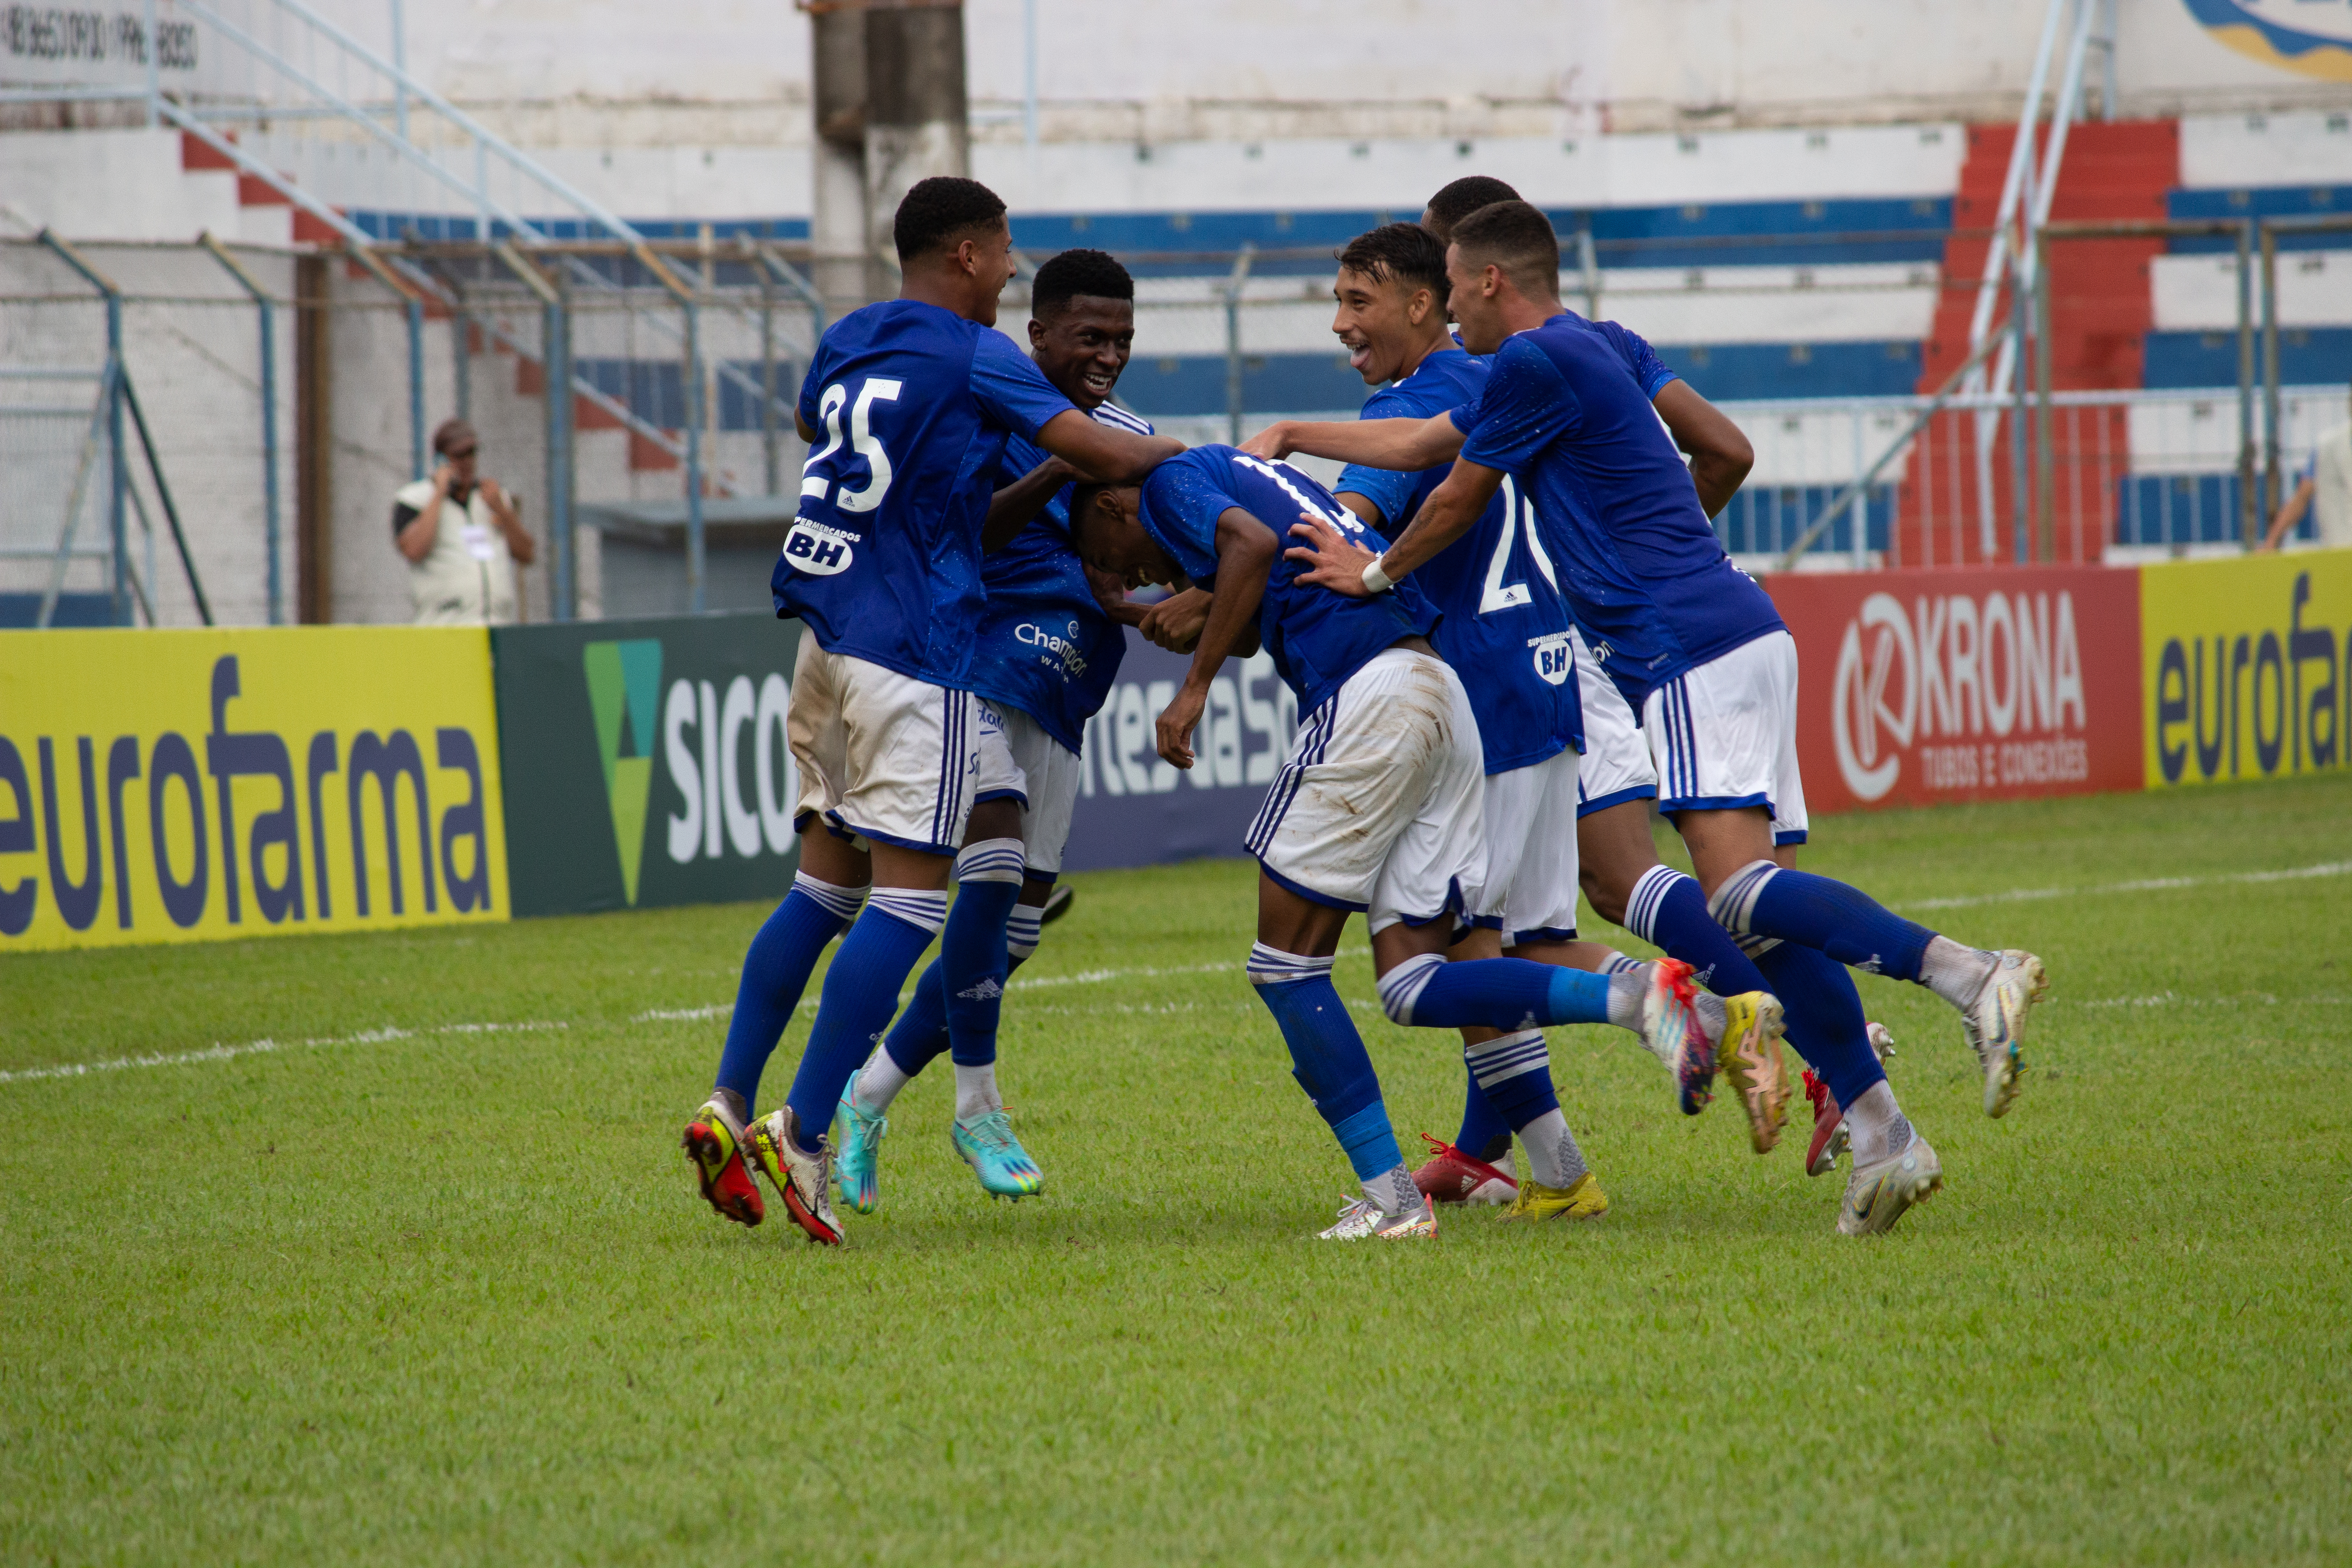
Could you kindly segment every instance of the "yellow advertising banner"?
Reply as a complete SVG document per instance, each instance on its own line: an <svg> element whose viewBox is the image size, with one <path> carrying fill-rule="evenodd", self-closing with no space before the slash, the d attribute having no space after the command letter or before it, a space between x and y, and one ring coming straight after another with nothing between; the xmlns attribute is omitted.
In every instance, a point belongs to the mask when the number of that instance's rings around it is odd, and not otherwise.
<svg viewBox="0 0 2352 1568"><path fill-rule="evenodd" d="M506 920L509 905L488 635L482 628L298 627L266 629L0 632L0 952Z"/></svg>
<svg viewBox="0 0 2352 1568"><path fill-rule="evenodd" d="M2146 787L2153 789L2205 782L2273 777L2347 766L2347 723L2352 721L2352 549L2148 565L2140 574Z"/></svg>

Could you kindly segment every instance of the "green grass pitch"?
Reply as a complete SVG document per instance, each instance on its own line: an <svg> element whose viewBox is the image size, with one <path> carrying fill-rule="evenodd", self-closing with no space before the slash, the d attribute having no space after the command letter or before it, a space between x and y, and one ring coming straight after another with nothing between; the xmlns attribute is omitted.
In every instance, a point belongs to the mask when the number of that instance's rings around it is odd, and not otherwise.
<svg viewBox="0 0 2352 1568"><path fill-rule="evenodd" d="M764 910L742 906L403 934L0 959L0 1561L10 1563L2341 1563L2352 1560L2352 778L1845 818L1822 823L1808 859L1968 941L2036 949L2054 977L2020 1104L1988 1122L1956 1018L1923 991L1865 976L1864 1002L1898 1038L1895 1087L1946 1162L1948 1189L1877 1242L1832 1234L1841 1180L1803 1177L1804 1113L1775 1155L1749 1155L1731 1104L1685 1121L1655 1063L1605 1029L1552 1034L1561 1098L1615 1205L1598 1225L1534 1230L1449 1212L1433 1245L1328 1247L1310 1240L1351 1184L1239 969L1251 940L1253 868L1240 861L1076 878L1080 900L1008 999L1002 1076L1049 1193L1018 1206L985 1202L948 1145L949 1075L919 1080L893 1116L882 1210L821 1251L776 1217L754 1232L722 1225L695 1197L677 1133L708 1085L741 949ZM1460 1091L1456 1041L1380 1018L1359 925L1340 965L1403 1136L1452 1130ZM25 1070L268 1040L280 1047L68 1077ZM780 1093L806 1030L805 1009L769 1075ZM2254 882L2245 873L2334 865L2335 873Z"/></svg>

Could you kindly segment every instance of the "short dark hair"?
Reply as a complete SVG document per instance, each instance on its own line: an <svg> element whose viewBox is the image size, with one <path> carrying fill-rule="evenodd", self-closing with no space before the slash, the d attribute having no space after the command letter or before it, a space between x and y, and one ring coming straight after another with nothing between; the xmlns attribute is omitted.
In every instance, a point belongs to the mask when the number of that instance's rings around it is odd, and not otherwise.
<svg viewBox="0 0 2352 1568"><path fill-rule="evenodd" d="M916 183L901 200L894 217L893 240L901 263L949 247L950 242L974 230L992 230L1005 220L1006 205L991 189L973 180L954 176L932 176Z"/></svg>
<svg viewBox="0 0 2352 1568"><path fill-rule="evenodd" d="M1519 193L1506 182L1491 176L1473 175L1452 181L1431 197L1426 205L1427 217L1441 242L1450 242L1458 225L1472 213L1496 203L1519 201Z"/></svg>
<svg viewBox="0 0 2352 1568"><path fill-rule="evenodd" d="M1417 224L1391 223L1360 234L1335 255L1340 268L1380 280L1398 282L1409 292L1419 286L1430 288L1442 304L1449 289L1445 271L1446 247L1436 237Z"/></svg>
<svg viewBox="0 0 2352 1568"><path fill-rule="evenodd" d="M1066 307L1072 299L1080 296L1132 301L1135 296L1134 281L1125 268L1110 255L1098 249L1075 248L1056 254L1038 268L1031 288L1031 314L1039 318Z"/></svg>
<svg viewBox="0 0 2352 1568"><path fill-rule="evenodd" d="M1496 264L1521 292L1536 299L1549 299L1557 294L1559 260L1559 238L1543 211L1523 201L1511 200L1485 205L1461 221L1455 229L1453 243L1468 258L1475 256L1480 265Z"/></svg>
<svg viewBox="0 0 2352 1568"><path fill-rule="evenodd" d="M433 452L437 456L446 456L456 450L478 447L478 436L473 426L463 418L451 418L442 423L434 433L431 443Z"/></svg>

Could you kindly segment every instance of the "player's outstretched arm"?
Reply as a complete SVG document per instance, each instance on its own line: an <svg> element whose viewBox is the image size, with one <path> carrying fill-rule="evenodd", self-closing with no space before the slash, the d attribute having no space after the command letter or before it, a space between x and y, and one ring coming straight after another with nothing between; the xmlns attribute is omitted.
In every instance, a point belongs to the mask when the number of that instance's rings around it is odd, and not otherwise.
<svg viewBox="0 0 2352 1568"><path fill-rule="evenodd" d="M1678 379L1662 388L1653 404L1678 447L1691 458L1692 478L1706 516L1714 518L1738 489L1755 463L1752 447L1740 428L1686 383Z"/></svg>
<svg viewBox="0 0 2352 1568"><path fill-rule="evenodd" d="M1227 508L1219 517L1215 537L1217 562L1216 588L1184 684L1157 722L1158 753L1172 765L1188 771L1196 760L1189 742L1207 703L1213 682L1227 658L1237 650L1256 616L1279 546L1271 529L1242 508Z"/></svg>
<svg viewBox="0 0 2352 1568"><path fill-rule="evenodd" d="M1056 415L1038 432L1037 444L1071 465L1080 474L1104 484L1122 484L1139 481L1160 463L1186 450L1183 443L1171 437L1149 436L1105 425L1073 408Z"/></svg>
<svg viewBox="0 0 2352 1568"><path fill-rule="evenodd" d="M1371 468L1408 473L1434 467L1457 458L1465 438L1446 413L1424 418L1401 418L1334 422L1278 421L1245 442L1242 449L1262 458L1277 459L1297 452Z"/></svg>
<svg viewBox="0 0 2352 1568"><path fill-rule="evenodd" d="M1424 502L1403 533L1380 555L1349 539L1326 520L1305 512L1290 531L1298 542L1286 552L1287 558L1309 567L1297 579L1350 596L1367 596L1375 590L1365 582L1365 568L1377 563L1388 581L1398 581L1470 531L1502 484L1503 471L1458 458L1448 475Z"/></svg>
<svg viewBox="0 0 2352 1568"><path fill-rule="evenodd" d="M1076 470L1057 458L1049 458L1018 479L993 492L982 531L982 552L992 553L1007 546L1038 516L1058 490L1074 478Z"/></svg>

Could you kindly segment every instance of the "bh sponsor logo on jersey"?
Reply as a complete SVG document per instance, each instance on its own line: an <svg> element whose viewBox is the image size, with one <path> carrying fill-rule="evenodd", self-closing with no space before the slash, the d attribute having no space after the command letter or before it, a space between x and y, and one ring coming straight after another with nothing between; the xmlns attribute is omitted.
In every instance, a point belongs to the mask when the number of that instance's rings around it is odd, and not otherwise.
<svg viewBox="0 0 2352 1568"><path fill-rule="evenodd" d="M2142 572L2148 787L2286 774L2348 766L2346 724L2352 723L2352 552L2332 551L2246 560L2154 564Z"/></svg>
<svg viewBox="0 0 2352 1568"><path fill-rule="evenodd" d="M587 642L581 654L625 902L633 907L638 900L651 809L657 795L667 803L661 826L662 849L673 865L789 854L796 848L792 813L799 793L796 770L785 737L790 687L782 673L736 674L724 681L677 677L664 689L664 643L659 637Z"/></svg>
<svg viewBox="0 0 2352 1568"><path fill-rule="evenodd" d="M1532 652L1535 670L1545 682L1555 687L1564 685L1575 670L1570 633L1564 631L1528 639L1528 646Z"/></svg>
<svg viewBox="0 0 2352 1568"><path fill-rule="evenodd" d="M1068 620L1058 631L1036 622L1024 622L1015 626L1013 634L1016 641L1035 650L1057 665L1066 679L1081 679L1089 666L1079 642L1083 629L1076 620Z"/></svg>
<svg viewBox="0 0 2352 1568"><path fill-rule="evenodd" d="M2076 613L2071 591L1919 594L1907 606L1891 593L1871 593L1846 625L1838 649L1832 701L1832 724L1839 771L1848 790L1864 803L1881 800L1895 788L1908 763L1928 791L1972 793L1991 785L2082 783L2089 777L2086 700Z"/></svg>
<svg viewBox="0 0 2352 1568"><path fill-rule="evenodd" d="M508 905L499 770L487 634L479 628L310 628L20 633L0 644L0 951L194 940L505 918Z"/></svg>
<svg viewBox="0 0 2352 1568"><path fill-rule="evenodd" d="M858 534L805 517L797 517L782 546L783 556L801 571L818 575L836 575L853 564Z"/></svg>

